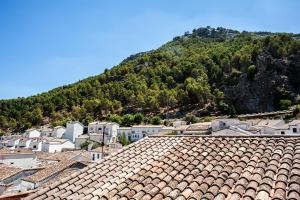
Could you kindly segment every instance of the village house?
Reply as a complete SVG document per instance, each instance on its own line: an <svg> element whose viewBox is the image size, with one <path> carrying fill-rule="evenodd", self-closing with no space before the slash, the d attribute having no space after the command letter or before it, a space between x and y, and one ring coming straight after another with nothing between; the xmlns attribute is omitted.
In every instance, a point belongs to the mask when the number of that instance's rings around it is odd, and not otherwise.
<svg viewBox="0 0 300 200"><path fill-rule="evenodd" d="M220 130L230 128L228 127L240 124L240 121L237 119L216 119L211 122L211 126L213 133L214 131L218 131Z"/></svg>
<svg viewBox="0 0 300 200"><path fill-rule="evenodd" d="M42 132L41 133L41 136L44 137L52 137L53 135L53 129L48 127L44 127L38 131Z"/></svg>
<svg viewBox="0 0 300 200"><path fill-rule="evenodd" d="M0 163L7 164L5 165L10 165L16 167L26 169L31 168L35 168L37 165L37 156L31 150L27 149L17 149L13 150L7 149L1 149L0 152Z"/></svg>
<svg viewBox="0 0 300 200"><path fill-rule="evenodd" d="M22 138L19 140L18 147L21 148L30 148L31 139L26 138Z"/></svg>
<svg viewBox="0 0 300 200"><path fill-rule="evenodd" d="M22 137L20 136L14 135L16 136L11 136L8 138L7 139L7 147L16 148L18 147L19 143L19 142Z"/></svg>
<svg viewBox="0 0 300 200"><path fill-rule="evenodd" d="M34 128L26 130L26 132L24 134L25 137L30 138L36 138L41 137L41 132Z"/></svg>
<svg viewBox="0 0 300 200"><path fill-rule="evenodd" d="M79 122L75 121L73 122L68 122L66 127L66 131L63 135L64 140L65 139L69 139L71 142L75 142L75 138L76 138L83 134L84 129L84 125Z"/></svg>
<svg viewBox="0 0 300 200"><path fill-rule="evenodd" d="M91 122L93 123L89 123L88 128L88 134L91 135L100 134L101 136L103 133L106 137L105 143L112 143L117 141L117 131L120 125L114 122ZM102 139L101 140L102 142Z"/></svg>
<svg viewBox="0 0 300 200"><path fill-rule="evenodd" d="M300 136L300 120L294 120L288 124L290 130L290 134L299 134Z"/></svg>
<svg viewBox="0 0 300 200"><path fill-rule="evenodd" d="M8 147L8 141L6 140L4 140L0 142L0 149Z"/></svg>
<svg viewBox="0 0 300 200"><path fill-rule="evenodd" d="M35 138L31 139L30 143L29 148L33 150L31 151L42 151L42 149L43 139L41 138Z"/></svg>
<svg viewBox="0 0 300 200"><path fill-rule="evenodd" d="M282 134L282 135L287 133L287 132L284 120L278 119L265 119L267 120L262 119L264 120L259 120L256 124L250 127L249 130L255 130L250 132L252 132L255 134L271 134L269 135L278 134Z"/></svg>
<svg viewBox="0 0 300 200"><path fill-rule="evenodd" d="M158 134L164 126L162 125L136 125L131 127L131 135L129 136L129 140L132 141L137 141L147 136L151 135Z"/></svg>
<svg viewBox="0 0 300 200"><path fill-rule="evenodd" d="M52 153L58 152L62 152L64 150L70 150L75 148L75 144L70 141L66 139L59 139L51 138L53 139L48 139L43 142L42 145L42 151Z"/></svg>
<svg viewBox="0 0 300 200"><path fill-rule="evenodd" d="M30 176L28 176L22 179L20 185L20 190L23 191L32 190L45 185L49 184L53 181L57 181L62 178L68 176L73 173L87 166L85 164L81 162L69 160L64 160L66 161L61 161L57 163L54 163L50 164L43 169L37 172Z"/></svg>
<svg viewBox="0 0 300 200"><path fill-rule="evenodd" d="M21 183L21 178L32 175L33 174L39 170L40 169L24 169L12 166L13 165L0 164L0 195L9 194L20 192L21 188L20 189ZM0 198L1 200L1 195Z"/></svg>
<svg viewBox="0 0 300 200"><path fill-rule="evenodd" d="M119 127L117 131L117 136L120 137L123 135L128 138L129 138L130 135L131 137L131 127Z"/></svg>
<svg viewBox="0 0 300 200"><path fill-rule="evenodd" d="M66 132L66 128L62 126L57 126L55 127L54 127L52 136L56 138L62 138L64 133Z"/></svg>

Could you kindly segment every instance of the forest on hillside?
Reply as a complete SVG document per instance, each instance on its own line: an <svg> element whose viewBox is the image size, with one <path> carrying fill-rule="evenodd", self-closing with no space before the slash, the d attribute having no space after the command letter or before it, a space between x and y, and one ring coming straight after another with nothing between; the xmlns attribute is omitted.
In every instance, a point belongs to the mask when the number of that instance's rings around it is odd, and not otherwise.
<svg viewBox="0 0 300 200"><path fill-rule="evenodd" d="M181 111L198 110L197 115L202 116L221 114L233 115L239 113L247 113L269 111L283 109L300 102L300 35L288 33L252 32L240 32L228 29L207 27L193 30L175 38L157 49L131 56L118 65L97 76L91 77L70 85L60 87L50 91L30 97L7 100L0 100L0 130L20 131L31 127L45 124L60 125L69 120L78 120L86 123L96 120L107 119L125 124L129 121L133 123L152 122L157 123L159 117L164 118L163 114L176 110Z"/></svg>

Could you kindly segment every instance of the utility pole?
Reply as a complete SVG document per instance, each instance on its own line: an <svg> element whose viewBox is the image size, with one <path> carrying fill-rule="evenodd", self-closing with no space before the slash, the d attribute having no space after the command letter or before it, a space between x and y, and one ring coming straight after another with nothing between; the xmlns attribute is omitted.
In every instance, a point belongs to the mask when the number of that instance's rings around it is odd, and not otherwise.
<svg viewBox="0 0 300 200"><path fill-rule="evenodd" d="M104 136L106 128L105 124L103 127L102 136L102 141L101 145L102 147L102 160L104 157Z"/></svg>

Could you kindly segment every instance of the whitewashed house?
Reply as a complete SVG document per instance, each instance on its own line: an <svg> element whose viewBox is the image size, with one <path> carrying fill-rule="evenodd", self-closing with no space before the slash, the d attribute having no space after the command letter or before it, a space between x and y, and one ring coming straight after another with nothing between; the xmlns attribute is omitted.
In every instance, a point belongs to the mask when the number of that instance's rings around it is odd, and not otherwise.
<svg viewBox="0 0 300 200"><path fill-rule="evenodd" d="M32 139L29 145L29 148L33 150L31 151L42 151L42 147L43 141L41 138L34 138L36 139Z"/></svg>
<svg viewBox="0 0 300 200"><path fill-rule="evenodd" d="M67 123L66 131L63 135L64 140L65 139L68 139L73 142L75 142L75 138L76 138L83 134L84 126L79 122L78 122L74 121L76 122L71 122Z"/></svg>
<svg viewBox="0 0 300 200"><path fill-rule="evenodd" d="M124 135L128 138L131 134L131 127L119 127L117 131L117 136L120 137L123 135Z"/></svg>
<svg viewBox="0 0 300 200"><path fill-rule="evenodd" d="M13 165L13 166L22 168L26 169L31 168L35 168L37 165L37 155L32 152L0 152L0 163L2 163L8 165Z"/></svg>
<svg viewBox="0 0 300 200"><path fill-rule="evenodd" d="M258 124L253 127L260 129L260 134L284 134L286 127L281 127L285 125L285 124L284 120L279 119L273 120L268 119L266 120L261 120Z"/></svg>
<svg viewBox="0 0 300 200"><path fill-rule="evenodd" d="M149 135L157 134L161 131L164 126L162 125L136 125L131 127L131 134L128 139L131 141L137 141Z"/></svg>
<svg viewBox="0 0 300 200"><path fill-rule="evenodd" d="M62 138L64 133L66 132L66 128L62 126L56 126L58 127L54 127L53 133L52 136L56 138Z"/></svg>
<svg viewBox="0 0 300 200"><path fill-rule="evenodd" d="M53 133L53 129L46 127L41 129L40 128L41 136L46 137L52 137Z"/></svg>
<svg viewBox="0 0 300 200"><path fill-rule="evenodd" d="M75 147L74 143L66 139L53 139L51 140L47 140L43 142L42 147L42 151L45 152L52 153L61 152L65 149L74 149Z"/></svg>
<svg viewBox="0 0 300 200"><path fill-rule="evenodd" d="M26 131L24 135L26 136L24 137L31 138L36 138L41 137L41 132L36 129L32 128L34 129L30 129L26 130Z"/></svg>
<svg viewBox="0 0 300 200"><path fill-rule="evenodd" d="M19 137L11 137L8 139L7 146L7 147L16 148L18 147L20 139L22 138Z"/></svg>
<svg viewBox="0 0 300 200"><path fill-rule="evenodd" d="M19 140L18 147L23 148L30 148L31 139L26 138L22 138Z"/></svg>
<svg viewBox="0 0 300 200"><path fill-rule="evenodd" d="M240 122L238 119L216 119L211 122L211 127L213 132L216 131L222 130L223 129L227 129L231 126L235 126L241 123Z"/></svg>
<svg viewBox="0 0 300 200"><path fill-rule="evenodd" d="M88 133L89 135L98 134L102 135L102 134L106 135L106 140L108 143L112 143L117 141L117 134L119 126L120 125L114 122L93 122L88 125Z"/></svg>
<svg viewBox="0 0 300 200"><path fill-rule="evenodd" d="M290 130L290 134L300 134L300 120L294 120L288 124Z"/></svg>

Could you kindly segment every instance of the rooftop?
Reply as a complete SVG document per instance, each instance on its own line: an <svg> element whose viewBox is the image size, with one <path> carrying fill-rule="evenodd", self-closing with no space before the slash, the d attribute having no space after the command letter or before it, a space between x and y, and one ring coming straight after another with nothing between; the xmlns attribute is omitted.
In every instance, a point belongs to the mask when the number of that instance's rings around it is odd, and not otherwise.
<svg viewBox="0 0 300 200"><path fill-rule="evenodd" d="M23 169L12 166L0 163L0 182L8 178L17 174L22 171L22 170Z"/></svg>
<svg viewBox="0 0 300 200"><path fill-rule="evenodd" d="M201 197L207 199L286 199L300 199L300 138L288 136L205 136L157 136L143 139L126 147L121 151L87 167L47 187L40 190L26 199L34 199L115 199L197 199Z"/></svg>
<svg viewBox="0 0 300 200"><path fill-rule="evenodd" d="M37 183L44 180L53 175L68 168L74 164L78 162L79 161L66 160L65 161L61 161L57 163L55 163L49 164L49 166L43 169L42 169L30 176L23 178L23 180L34 183Z"/></svg>

